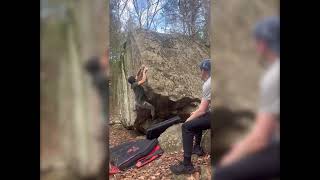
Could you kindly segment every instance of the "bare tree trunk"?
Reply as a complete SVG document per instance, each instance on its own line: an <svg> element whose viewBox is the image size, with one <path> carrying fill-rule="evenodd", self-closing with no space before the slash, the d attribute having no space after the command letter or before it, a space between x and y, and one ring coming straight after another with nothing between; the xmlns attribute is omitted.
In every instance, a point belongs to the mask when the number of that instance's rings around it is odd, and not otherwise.
<svg viewBox="0 0 320 180"><path fill-rule="evenodd" d="M129 0L126 0L125 4L124 2L124 7L123 7L121 12L119 16L119 21L120 19L121 18L124 11L127 5Z"/></svg>
<svg viewBox="0 0 320 180"><path fill-rule="evenodd" d="M147 8L146 21L146 26L148 30L149 27L149 13L151 5L150 0L147 0L148 7Z"/></svg>
<svg viewBox="0 0 320 180"><path fill-rule="evenodd" d="M157 14L159 11L160 10L164 8L162 7L158 9L157 10L160 0L158 0L156 4L156 6L154 12L150 21L150 23L148 27L147 25L148 29L151 29L151 26L153 22L154 18Z"/></svg>

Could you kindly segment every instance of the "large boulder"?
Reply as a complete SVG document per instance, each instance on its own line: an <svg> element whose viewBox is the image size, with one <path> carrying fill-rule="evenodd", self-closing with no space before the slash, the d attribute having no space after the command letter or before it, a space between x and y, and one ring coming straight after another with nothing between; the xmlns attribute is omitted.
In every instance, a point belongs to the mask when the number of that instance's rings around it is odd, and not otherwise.
<svg viewBox="0 0 320 180"><path fill-rule="evenodd" d="M161 119L165 119L170 116L177 115L184 119L188 117L190 113L196 109L201 99L201 89L202 83L199 70L198 65L203 58L209 58L208 48L181 35L171 35L142 30L137 30L128 34L128 38L123 47L123 52L120 59L120 73L117 75L115 84L118 97L117 99L122 123L126 128L131 129L133 128L139 131L143 132L154 123L146 122L151 117L150 110L138 109L134 112L134 95L132 90L127 82L127 78L132 75L135 75L142 64L146 65L149 69L147 73L148 77L147 81L144 85L150 103L154 105L156 110L156 115Z"/></svg>
<svg viewBox="0 0 320 180"><path fill-rule="evenodd" d="M180 123L181 124L177 124L170 127L164 132L162 133L158 139L159 143L159 144L164 151L167 152L173 152L182 150L182 132L181 128L182 124ZM201 145L206 153L210 154L211 152L211 130L205 130L207 131L203 131L202 142L201 140Z"/></svg>

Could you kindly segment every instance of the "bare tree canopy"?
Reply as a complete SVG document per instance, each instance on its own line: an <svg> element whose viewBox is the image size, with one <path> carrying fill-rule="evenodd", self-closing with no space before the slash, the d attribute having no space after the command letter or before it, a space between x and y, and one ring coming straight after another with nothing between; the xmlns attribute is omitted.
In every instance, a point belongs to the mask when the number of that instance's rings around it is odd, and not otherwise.
<svg viewBox="0 0 320 180"><path fill-rule="evenodd" d="M117 26L116 27L122 32L128 31L128 25L129 19L135 26L137 28L156 31L156 32L167 33L181 33L185 35L194 37L200 34L200 38L204 39L203 35L204 31L207 31L206 27L208 22L209 0L111 0L110 4L112 20Z"/></svg>
<svg viewBox="0 0 320 180"><path fill-rule="evenodd" d="M128 33L135 29L141 29L150 30L161 33L170 34L175 34L177 33L189 37L193 40L197 40L208 45L209 43L208 27L210 0L110 0L111 24L110 31L112 35L110 38L111 44L111 61L120 59L120 46L124 43Z"/></svg>

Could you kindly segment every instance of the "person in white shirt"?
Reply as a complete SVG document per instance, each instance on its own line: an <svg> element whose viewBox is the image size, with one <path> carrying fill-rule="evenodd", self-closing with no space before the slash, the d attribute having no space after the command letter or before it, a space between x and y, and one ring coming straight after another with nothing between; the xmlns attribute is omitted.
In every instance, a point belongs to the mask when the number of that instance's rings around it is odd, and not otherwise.
<svg viewBox="0 0 320 180"><path fill-rule="evenodd" d="M200 64L201 78L204 82L202 89L202 99L200 104L197 110L191 113L190 117L183 123L182 128L182 136L184 155L184 161L179 163L178 165L172 165L169 169L175 174L192 174L195 169L191 162L191 155L196 154L199 156L205 155L200 145L202 136L202 131L211 128L210 124L211 114L210 108L211 96L211 59L204 59ZM194 136L195 138L195 144L193 145Z"/></svg>
<svg viewBox="0 0 320 180"><path fill-rule="evenodd" d="M222 159L215 171L213 179L218 180L240 180L267 179L280 177L280 129L279 131L280 123L280 18L272 16L264 19L257 23L254 32L256 43L256 47L257 51L263 58L262 64L266 66L266 70L262 77L260 84L260 98L259 109L256 115L256 119L252 129L246 137L234 145L231 149Z"/></svg>

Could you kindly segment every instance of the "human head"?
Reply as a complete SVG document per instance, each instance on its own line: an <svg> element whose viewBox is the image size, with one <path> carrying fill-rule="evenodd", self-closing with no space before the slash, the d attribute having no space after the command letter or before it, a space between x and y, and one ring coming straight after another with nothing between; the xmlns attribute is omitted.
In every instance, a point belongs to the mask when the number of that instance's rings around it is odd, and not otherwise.
<svg viewBox="0 0 320 180"><path fill-rule="evenodd" d="M259 54L268 60L273 59L280 56L280 18L276 16L272 16L263 19L259 21L256 25L254 29L254 35L256 42L256 49Z"/></svg>
<svg viewBox="0 0 320 180"><path fill-rule="evenodd" d="M136 80L134 76L130 76L128 79L128 81L130 84L134 84L132 83L136 82Z"/></svg>
<svg viewBox="0 0 320 180"><path fill-rule="evenodd" d="M208 79L211 75L211 59L203 59L200 64L199 67L201 71L201 79L204 81Z"/></svg>
<svg viewBox="0 0 320 180"><path fill-rule="evenodd" d="M96 56L93 56L89 58L85 65L85 67L86 71L90 73L90 74L94 74L100 71L101 70L100 63L100 58Z"/></svg>

